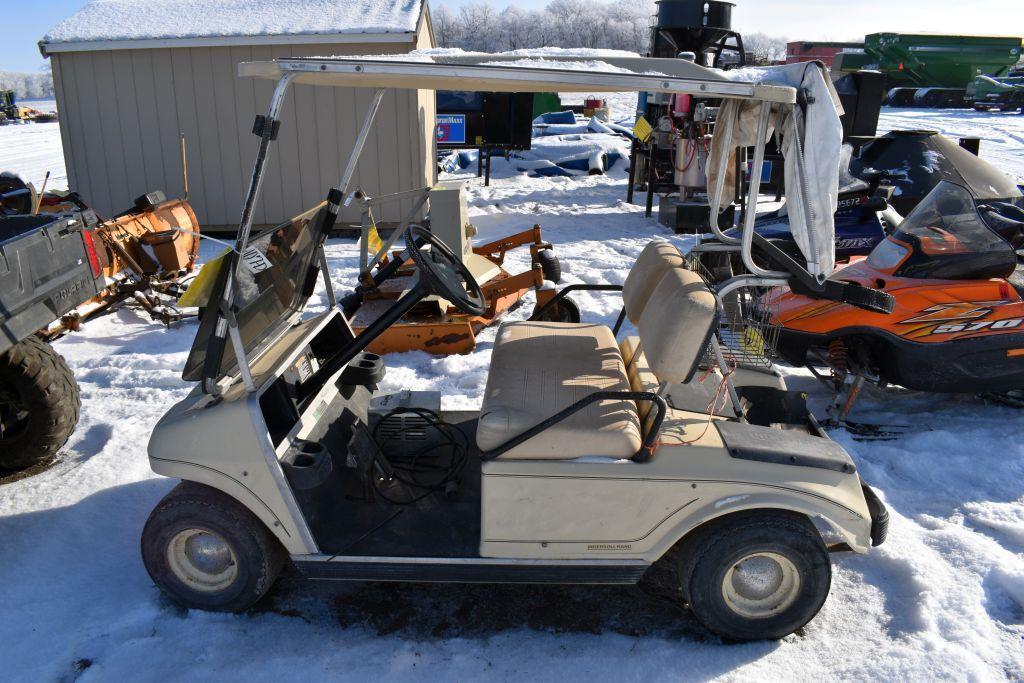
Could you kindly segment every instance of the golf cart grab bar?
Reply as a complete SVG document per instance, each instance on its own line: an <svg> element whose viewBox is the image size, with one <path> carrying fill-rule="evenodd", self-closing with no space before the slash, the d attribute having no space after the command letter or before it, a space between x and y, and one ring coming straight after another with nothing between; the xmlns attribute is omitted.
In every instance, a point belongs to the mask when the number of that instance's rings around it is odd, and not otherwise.
<svg viewBox="0 0 1024 683"><path fill-rule="evenodd" d="M640 450L631 459L636 462L645 462L650 459L657 444L657 439L668 408L666 400L659 394L651 392L619 391L599 391L587 396L492 450L480 454L481 461L488 461L496 458L596 402L607 400L625 399L635 401L649 401L658 409L649 431L643 439Z"/></svg>
<svg viewBox="0 0 1024 683"><path fill-rule="evenodd" d="M753 242L774 264L782 267L786 272L780 273L794 292L820 299L836 301L852 305L873 312L888 314L894 310L895 299L891 294L850 282L827 279L820 281L797 263L794 259L765 237L756 233L752 235ZM755 276L749 284L754 284L758 278ZM725 288L720 291L720 296L724 296ZM768 283L762 280L762 286Z"/></svg>
<svg viewBox="0 0 1024 683"><path fill-rule="evenodd" d="M551 299L536 310L533 314L530 319L534 320L554 306L563 299L570 293L574 291L598 291L619 292L623 292L623 285L605 284L595 284L578 283L571 284L562 289Z"/></svg>

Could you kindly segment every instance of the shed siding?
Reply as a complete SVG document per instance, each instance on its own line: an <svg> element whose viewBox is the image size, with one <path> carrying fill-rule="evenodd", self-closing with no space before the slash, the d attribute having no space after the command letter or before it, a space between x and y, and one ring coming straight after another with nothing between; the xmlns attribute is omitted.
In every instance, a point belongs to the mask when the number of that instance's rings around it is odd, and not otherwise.
<svg viewBox="0 0 1024 683"><path fill-rule="evenodd" d="M237 222L258 144L250 132L253 118L267 107L274 83L255 79L239 79L236 74L239 62L294 56L401 53L431 40L418 35L415 43L341 44L170 48L56 53L51 56L69 184L106 216L128 207L134 198L149 190L162 189L170 197L184 194L180 157L180 133L186 135L191 200L203 227L233 227ZM323 199L328 188L337 183L372 96L369 90L293 86L281 114L280 144L275 145L255 220L260 225L277 224ZM386 96L352 184L374 196L433 184L436 180L433 150L434 97L431 91L390 91ZM377 220L396 221L412 206L410 201L383 207ZM344 208L341 221L358 222L358 209Z"/></svg>

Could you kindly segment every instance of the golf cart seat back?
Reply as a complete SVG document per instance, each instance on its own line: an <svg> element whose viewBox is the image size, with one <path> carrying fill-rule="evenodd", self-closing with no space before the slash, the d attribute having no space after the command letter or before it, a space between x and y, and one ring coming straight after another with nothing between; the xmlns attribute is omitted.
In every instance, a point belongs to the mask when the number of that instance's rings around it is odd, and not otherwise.
<svg viewBox="0 0 1024 683"><path fill-rule="evenodd" d="M611 329L603 325L527 321L503 324L496 339L477 431L477 444L485 456L595 392L632 392L625 363ZM637 326L649 366L661 383L686 382L697 368L717 320L716 298L698 276L682 267L666 270L651 291ZM595 401L500 454L500 459L551 459L564 460L586 457L632 459L640 453L644 438L637 402L630 395Z"/></svg>
<svg viewBox="0 0 1024 683"><path fill-rule="evenodd" d="M673 268L664 275L651 295L637 325L644 352L651 369L661 383L675 384L688 382L696 372L718 323L717 299L699 275L685 268Z"/></svg>
<svg viewBox="0 0 1024 683"><path fill-rule="evenodd" d="M622 295L626 316L633 325L638 323L652 293L667 271L683 266L684 260L677 248L665 240L658 239L650 241L640 254L628 274L623 286Z"/></svg>

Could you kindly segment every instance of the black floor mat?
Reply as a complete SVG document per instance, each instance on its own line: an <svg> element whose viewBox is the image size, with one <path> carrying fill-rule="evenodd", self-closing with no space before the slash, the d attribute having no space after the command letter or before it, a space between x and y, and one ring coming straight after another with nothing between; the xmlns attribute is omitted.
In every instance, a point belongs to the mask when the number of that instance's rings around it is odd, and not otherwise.
<svg viewBox="0 0 1024 683"><path fill-rule="evenodd" d="M440 491L409 505L393 504L377 494L372 501L367 501L361 478L354 470L345 469L340 483L343 493L320 517L314 525L314 535L322 553L335 555L397 557L477 557L479 552L481 491L479 451L475 447L476 412L444 413L444 418L465 433L471 445L469 456L460 478L457 492L450 498ZM393 483L380 488L381 493L393 500L409 500L417 493L401 484Z"/></svg>

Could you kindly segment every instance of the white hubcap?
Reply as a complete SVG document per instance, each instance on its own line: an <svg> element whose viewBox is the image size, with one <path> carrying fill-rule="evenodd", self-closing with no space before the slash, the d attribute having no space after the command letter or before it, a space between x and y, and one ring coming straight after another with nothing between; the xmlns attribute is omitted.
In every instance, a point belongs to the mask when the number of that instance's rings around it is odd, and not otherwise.
<svg viewBox="0 0 1024 683"><path fill-rule="evenodd" d="M235 554L230 546L220 535L205 529L191 528L179 532L171 540L166 549L166 556L170 568L177 578L194 590L206 592L214 592L226 588L236 579L238 570Z"/></svg>
<svg viewBox="0 0 1024 683"><path fill-rule="evenodd" d="M790 607L800 594L800 576L794 564L783 555L772 552L759 552L743 557L726 572L722 585L722 594L729 607L738 614L746 618L759 619L771 617Z"/></svg>

